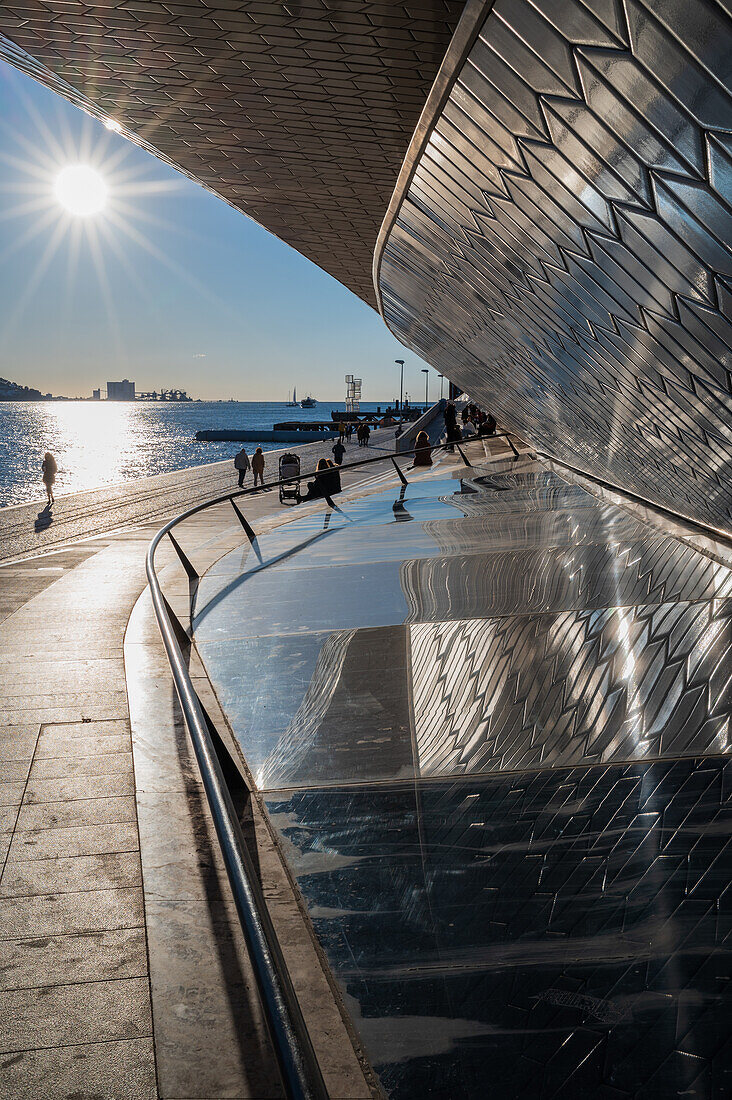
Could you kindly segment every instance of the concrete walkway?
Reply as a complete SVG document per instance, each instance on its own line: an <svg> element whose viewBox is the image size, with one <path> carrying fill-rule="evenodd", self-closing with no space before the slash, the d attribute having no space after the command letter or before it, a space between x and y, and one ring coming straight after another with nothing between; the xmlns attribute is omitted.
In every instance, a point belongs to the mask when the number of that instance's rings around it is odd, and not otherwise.
<svg viewBox="0 0 732 1100"><path fill-rule="evenodd" d="M138 617L125 654L136 670L136 691L128 696L124 644L130 616L146 586L144 558L149 539L167 515L236 484L230 469L215 468L175 475L175 486L124 486L117 505L111 492L93 494L93 508L84 511L90 494L59 501L53 526L38 536L27 530L33 507L10 509L2 517L5 556L26 559L0 568L0 956L0 1095L35 1098L249 1097L278 1095L248 961L241 945L225 876L216 869L217 913L201 936L195 926L201 914L201 874L209 886L218 857L193 760L181 766L182 733L171 683L148 606ZM259 820L266 888L280 910L296 979L323 1027L319 1053L333 1096L365 1097L372 1094L329 990L326 974L307 937L289 880L269 849ZM242 531L227 505L186 526L185 549L202 568L242 540ZM256 530L289 517L272 491L247 499L245 511ZM159 569L172 566L171 599L182 578L171 551L161 551ZM390 463L344 477L344 485L385 475ZM392 433L365 452L350 446L346 461L385 452ZM237 990L227 980L227 957L239 976ZM307 447L311 468L327 445ZM99 536L105 524L126 529ZM53 550L81 534L87 540ZM135 756L130 719L132 709L136 733ZM243 1004L250 1028L241 1030ZM36 538L49 549L38 556ZM132 524L143 513L149 522Z"/></svg>
<svg viewBox="0 0 732 1100"><path fill-rule="evenodd" d="M62 482L57 486L56 505L49 510L41 498L35 503L0 509L0 561L11 560L129 526L159 520L158 527L166 519L190 507L237 488L237 476L232 459L101 488L97 490L64 496ZM332 458L332 440L266 452L266 480L276 480L279 456L289 450L301 455L303 473L313 472L320 457ZM393 452L394 429L380 429L372 434L368 449L359 448L355 440L348 445L344 462ZM251 486L252 476L250 472L246 484ZM39 498L44 491L39 483Z"/></svg>

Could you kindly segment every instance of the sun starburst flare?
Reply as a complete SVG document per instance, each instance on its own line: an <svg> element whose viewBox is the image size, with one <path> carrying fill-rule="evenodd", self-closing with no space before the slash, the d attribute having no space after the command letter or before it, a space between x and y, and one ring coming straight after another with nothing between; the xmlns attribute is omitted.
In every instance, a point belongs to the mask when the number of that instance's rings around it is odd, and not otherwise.
<svg viewBox="0 0 732 1100"><path fill-rule="evenodd" d="M103 210L107 200L108 189L104 178L100 172L88 165L66 165L58 174L54 182L54 194L61 205L70 213L77 216L88 216L96 214Z"/></svg>
<svg viewBox="0 0 732 1100"><path fill-rule="evenodd" d="M135 146L120 136L120 124L109 119L107 125L91 117L84 118L81 128L73 135L60 114L55 128L21 92L28 124L22 128L0 121L0 130L9 140L5 144L10 151L0 153L0 159L13 168L13 175L22 175L17 185L3 187L2 220L23 223L11 245L0 253L0 264L41 236L48 239L33 271L5 316L0 337L6 337L29 309L42 280L59 253L67 252L67 295L73 295L73 284L81 251L88 250L94 262L100 286L108 288L106 265L120 262L142 296L150 294L133 259L126 256L123 243L148 248L149 228L154 225L176 233L182 229L156 215L145 201L182 190L183 181L144 177L157 167L153 158L141 166ZM116 344L119 333L112 302L107 302L110 327ZM160 250L159 258L169 267L178 267Z"/></svg>

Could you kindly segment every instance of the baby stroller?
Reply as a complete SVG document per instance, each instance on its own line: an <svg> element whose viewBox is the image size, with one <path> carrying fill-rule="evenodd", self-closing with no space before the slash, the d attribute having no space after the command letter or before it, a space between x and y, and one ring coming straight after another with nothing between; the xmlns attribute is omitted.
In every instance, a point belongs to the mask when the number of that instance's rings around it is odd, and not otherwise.
<svg viewBox="0 0 732 1100"><path fill-rule="evenodd" d="M279 460L279 480L300 476L300 461L299 456L287 453L281 456ZM299 500L299 481L279 486L279 498L281 503L297 504Z"/></svg>

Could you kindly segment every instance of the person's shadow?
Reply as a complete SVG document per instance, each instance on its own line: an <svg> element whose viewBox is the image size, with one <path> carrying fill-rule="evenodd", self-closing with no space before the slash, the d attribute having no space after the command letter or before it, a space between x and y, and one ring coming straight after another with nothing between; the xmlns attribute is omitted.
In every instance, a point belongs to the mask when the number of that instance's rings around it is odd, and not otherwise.
<svg viewBox="0 0 732 1100"><path fill-rule="evenodd" d="M49 502L38 515L34 525L36 533L42 532L48 528L53 521L53 515L52 506Z"/></svg>

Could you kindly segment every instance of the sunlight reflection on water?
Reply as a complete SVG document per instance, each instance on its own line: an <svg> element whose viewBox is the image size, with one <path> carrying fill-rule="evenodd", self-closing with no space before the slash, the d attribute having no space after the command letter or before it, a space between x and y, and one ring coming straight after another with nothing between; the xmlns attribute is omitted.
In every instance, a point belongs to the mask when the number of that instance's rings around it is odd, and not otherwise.
<svg viewBox="0 0 732 1100"><path fill-rule="evenodd" d="M44 499L40 465L45 451L51 451L58 461L57 496L232 458L242 444L197 442L194 437L197 430L216 428L271 429L273 422L288 420L316 420L330 417L331 404L323 401L314 409L288 409L284 403L225 402L196 402L179 404L72 401L64 402L0 402L0 507ZM280 449L282 443L263 444L265 450ZM362 404L362 410L376 409L376 404ZM257 443L245 444L250 453Z"/></svg>

